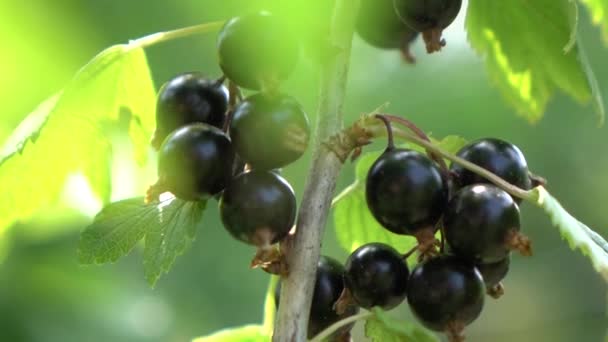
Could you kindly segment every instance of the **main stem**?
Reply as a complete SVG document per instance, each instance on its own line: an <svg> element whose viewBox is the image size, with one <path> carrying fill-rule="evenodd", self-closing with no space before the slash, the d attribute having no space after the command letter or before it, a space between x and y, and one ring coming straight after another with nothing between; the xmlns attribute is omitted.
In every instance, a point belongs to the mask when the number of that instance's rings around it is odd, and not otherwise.
<svg viewBox="0 0 608 342"><path fill-rule="evenodd" d="M330 31L328 53L321 66L319 105L316 126L316 136L312 159L299 212L295 236L285 244L285 255L290 271L288 276L282 280L281 293L281 301L278 313L278 317L273 336L273 342L306 342L308 321L322 239L338 175L342 164L335 154L321 144L342 129L342 109L344 101L350 57L351 45L356 15L358 10L359 0L336 0Z"/></svg>

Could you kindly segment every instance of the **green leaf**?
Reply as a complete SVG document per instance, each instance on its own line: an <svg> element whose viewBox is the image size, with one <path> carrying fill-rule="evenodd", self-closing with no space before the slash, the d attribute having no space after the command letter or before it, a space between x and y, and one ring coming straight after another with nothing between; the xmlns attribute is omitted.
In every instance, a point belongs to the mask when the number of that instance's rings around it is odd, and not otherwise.
<svg viewBox="0 0 608 342"><path fill-rule="evenodd" d="M259 325L248 325L240 327L222 330L211 335L194 339L193 342L269 342L272 338L266 334L263 327Z"/></svg>
<svg viewBox="0 0 608 342"><path fill-rule="evenodd" d="M568 243L571 249L578 249L583 254L589 258L595 270L608 282L608 242L598 234L581 222L576 219L564 209L558 201L543 187L538 187L532 190L536 201L533 203L542 208L549 216L555 226L559 228L561 235Z"/></svg>
<svg viewBox="0 0 608 342"><path fill-rule="evenodd" d="M605 41L608 42L608 1L604 0L579 0L587 6L593 21L595 25L601 26L603 30L602 30Z"/></svg>
<svg viewBox="0 0 608 342"><path fill-rule="evenodd" d="M581 103L601 100L601 95L593 96L590 81L595 78L590 69L585 67L580 59L576 37L577 9L574 0L514 0L508 1L470 0L468 8L466 26L470 43L485 59L487 69L491 79L495 82L505 97L516 109L519 114L531 122L537 122L542 116L549 100L559 89ZM596 105L599 117L599 121L603 121L604 113L601 106Z"/></svg>
<svg viewBox="0 0 608 342"><path fill-rule="evenodd" d="M79 247L79 259L82 264L95 264L113 262L130 252L139 241L145 238L144 257L144 269L147 281L153 286L161 275L169 271L177 256L183 253L194 238L197 230L201 223L206 202L186 202L173 197L160 203L150 204L144 204L143 198L134 198L113 203L105 207L96 217L93 223L82 232Z"/></svg>
<svg viewBox="0 0 608 342"><path fill-rule="evenodd" d="M459 136L453 135L444 137L442 140L437 140L431 137L430 139L434 145L451 154L456 154L461 148L465 146L468 142L467 140Z"/></svg>
<svg viewBox="0 0 608 342"><path fill-rule="evenodd" d="M149 228L159 223L159 209L157 205L146 205L143 198L133 198L109 204L96 216L94 222L82 232L79 245L79 259L82 264L94 264L114 262L131 251L136 244L142 239Z"/></svg>
<svg viewBox="0 0 608 342"><path fill-rule="evenodd" d="M362 245L371 242L379 242L389 244L401 252L405 252L414 247L416 243L415 239L411 237L395 234L385 229L377 222L368 209L365 197L365 182L367 174L372 165L382 152L368 152L360 157L356 166L356 180L334 199L333 216L338 242L346 251L351 252ZM440 147L450 153L454 153L466 144L466 140L457 136L449 136L435 143ZM421 150L418 146L405 146L413 149Z"/></svg>
<svg viewBox="0 0 608 342"><path fill-rule="evenodd" d="M182 254L194 239L197 230L201 223L204 210L206 206L206 201L198 202L187 202L176 199L168 203L164 203L159 206L158 219L156 223L148 228L145 238L144 259L144 270L146 278L150 285L154 286L159 277L164 273L168 272L173 264L177 256Z"/></svg>
<svg viewBox="0 0 608 342"><path fill-rule="evenodd" d="M104 50L78 72L63 90L44 102L24 120L1 150L0 161L0 188L4 191L0 201L0 231L18 220L28 218L40 208L56 201L68 177L79 173L86 177L94 193L105 203L109 201L111 193L111 167L112 147L109 138L113 130L122 125L128 130L138 162L144 163L148 148L148 140L154 125L155 91L145 55L142 49L129 45L117 45Z"/></svg>
<svg viewBox="0 0 608 342"><path fill-rule="evenodd" d="M374 342L439 342L440 340L434 335L416 324L402 320L396 320L388 316L386 313L379 309L373 309L374 315L367 319L365 326L365 335Z"/></svg>

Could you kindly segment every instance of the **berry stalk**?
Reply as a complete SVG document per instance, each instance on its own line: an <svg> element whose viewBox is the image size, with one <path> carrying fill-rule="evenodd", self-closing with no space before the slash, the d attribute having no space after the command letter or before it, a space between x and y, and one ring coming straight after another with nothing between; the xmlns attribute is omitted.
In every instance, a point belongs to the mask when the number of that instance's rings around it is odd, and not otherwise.
<svg viewBox="0 0 608 342"><path fill-rule="evenodd" d="M393 135L400 138L413 143L422 147L434 154L458 164L475 173L484 177L500 188L504 190L515 197L535 202L534 192L525 190L511 184L487 170L475 164L447 152L430 142L423 139L416 135L397 127L393 127ZM363 125L367 135L371 138L386 135L385 127L380 125L379 119L371 122L364 119Z"/></svg>
<svg viewBox="0 0 608 342"><path fill-rule="evenodd" d="M187 27L169 31L159 32L152 34L130 41L128 44L134 48L145 48L164 42L197 34L211 33L219 30L224 25L224 21L215 21Z"/></svg>
<svg viewBox="0 0 608 342"><path fill-rule="evenodd" d="M333 324L309 341L312 342L321 342L323 341L341 328L355 322L366 319L373 316L373 312L367 311L348 317Z"/></svg>
<svg viewBox="0 0 608 342"><path fill-rule="evenodd" d="M315 279L316 268L320 253L320 246L337 179L342 163L340 159L322 144L343 127L342 110L344 101L354 26L359 4L359 0L336 0L328 42L328 57L321 63L320 94L316 130L316 136L312 159L298 216L296 234L282 245L290 272L288 276L282 280L281 298L290 298L279 305L278 320L274 331L273 342L306 342L307 327Z"/></svg>

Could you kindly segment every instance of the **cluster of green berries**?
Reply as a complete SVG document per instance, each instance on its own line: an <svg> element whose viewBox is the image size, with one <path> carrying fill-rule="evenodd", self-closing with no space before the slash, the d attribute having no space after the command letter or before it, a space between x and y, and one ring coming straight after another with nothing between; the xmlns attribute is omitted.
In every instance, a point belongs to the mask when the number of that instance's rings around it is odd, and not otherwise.
<svg viewBox="0 0 608 342"><path fill-rule="evenodd" d="M159 91L156 116L157 128L151 143L159 151L158 164L159 182L151 188L152 196L169 191L181 200L200 201L215 197L219 199L219 210L224 227L237 239L265 250L285 237L294 225L296 213L296 199L292 187L280 174L280 169L300 158L307 148L310 135L308 118L296 99L279 91L279 85L293 70L298 58L299 48L297 43L285 39L279 21L267 11L230 19L219 33L217 44L220 66L225 76L217 80L209 79L198 73L187 73L179 75L165 83ZM241 100L239 87L257 92ZM226 87L226 78L233 86Z"/></svg>
<svg viewBox="0 0 608 342"><path fill-rule="evenodd" d="M416 61L410 51L410 44L422 33L428 54L438 51L447 43L441 38L443 30L451 24L459 13L463 0L361 0L361 9L357 18L356 31L361 38L371 45L383 49L399 49L407 62L412 63Z"/></svg>

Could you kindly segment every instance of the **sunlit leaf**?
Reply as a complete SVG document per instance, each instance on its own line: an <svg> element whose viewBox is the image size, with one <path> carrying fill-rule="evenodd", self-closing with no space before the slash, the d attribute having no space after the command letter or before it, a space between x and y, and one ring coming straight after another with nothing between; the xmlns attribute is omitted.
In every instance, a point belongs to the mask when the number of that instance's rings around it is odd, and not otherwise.
<svg viewBox="0 0 608 342"><path fill-rule="evenodd" d="M167 204L162 204L159 206L158 219L154 224L147 228L145 239L144 258L144 269L146 278L153 287L161 275L168 272L173 264L177 256L183 253L193 240L200 225L206 205L206 201L198 202L187 202L176 199Z"/></svg>
<svg viewBox="0 0 608 342"><path fill-rule="evenodd" d="M272 339L265 332L263 327L259 325L249 325L245 326L223 330L208 336L196 338L192 342L268 342Z"/></svg>
<svg viewBox="0 0 608 342"><path fill-rule="evenodd" d="M106 49L80 70L63 91L43 102L21 125L1 150L0 163L0 186L4 194L0 198L0 231L17 220L28 218L42 207L54 202L62 190L66 180L70 175L81 174L85 176L95 194L104 202L109 202L111 187L110 161L113 153L109 138L111 132L122 126L128 129L136 154L136 160L143 164L147 151L148 140L154 124L155 91L145 55L143 50L129 45L118 45Z"/></svg>
<svg viewBox="0 0 608 342"><path fill-rule="evenodd" d="M395 234L383 228L372 215L367 206L365 195L365 181L369 170L382 151L364 153L357 161L355 181L334 199L333 216L337 239L339 243L346 251L350 252L364 244L378 242L389 244L404 253L416 245L415 239L411 237ZM466 140L457 136L449 136L439 141L433 139L437 146L453 154L466 144ZM405 146L422 152L419 146Z"/></svg>
<svg viewBox="0 0 608 342"><path fill-rule="evenodd" d="M561 235L568 243L571 249L577 249L583 254L589 258L595 270L608 282L608 243L605 239L567 212L561 205L547 190L542 187L536 187L533 191L537 200L535 204L541 207L550 217L553 224L559 228Z"/></svg>
<svg viewBox="0 0 608 342"><path fill-rule="evenodd" d="M94 222L82 232L79 247L79 258L81 263L88 264L114 262L123 256L128 254L133 248L144 236L149 227L158 224L159 209L157 205L146 205L143 198L133 198L109 204L96 216Z"/></svg>
<svg viewBox="0 0 608 342"><path fill-rule="evenodd" d="M402 320L397 320L390 317L384 312L381 310L377 308L373 309L374 315L367 319L365 326L365 334L373 342L439 342L440 340L434 335L418 325L408 321Z"/></svg>
<svg viewBox="0 0 608 342"><path fill-rule="evenodd" d="M96 216L94 222L82 231L79 247L79 254L80 262L84 264L94 264L114 262L123 256L128 254L140 240L144 239L145 243L144 252L144 269L147 280L153 286L161 275L169 271L177 256L183 253L194 238L197 230L201 224L206 202L186 202L173 197L160 203L145 204L143 198L133 198L109 204Z"/></svg>
<svg viewBox="0 0 608 342"><path fill-rule="evenodd" d="M579 0L587 6L591 15L593 22L597 25L602 27L602 30L605 41L608 42L608 1L604 0Z"/></svg>
<svg viewBox="0 0 608 342"><path fill-rule="evenodd" d="M508 101L514 106L519 114L531 122L537 122L542 116L551 97L560 90L580 102L601 101L601 95L592 96L590 81L596 79L591 70L583 65L579 57L579 48L575 41L575 28L577 20L577 12L576 3L571 0L537 0L533 1L521 0L502 1L482 0L470 0L467 13L466 26L470 43L484 57L489 75ZM596 106L601 122L604 116L603 106Z"/></svg>
<svg viewBox="0 0 608 342"><path fill-rule="evenodd" d="M456 154L461 148L465 146L468 142L467 140L459 136L455 135L447 136L440 140L437 140L431 137L433 144L450 154Z"/></svg>

